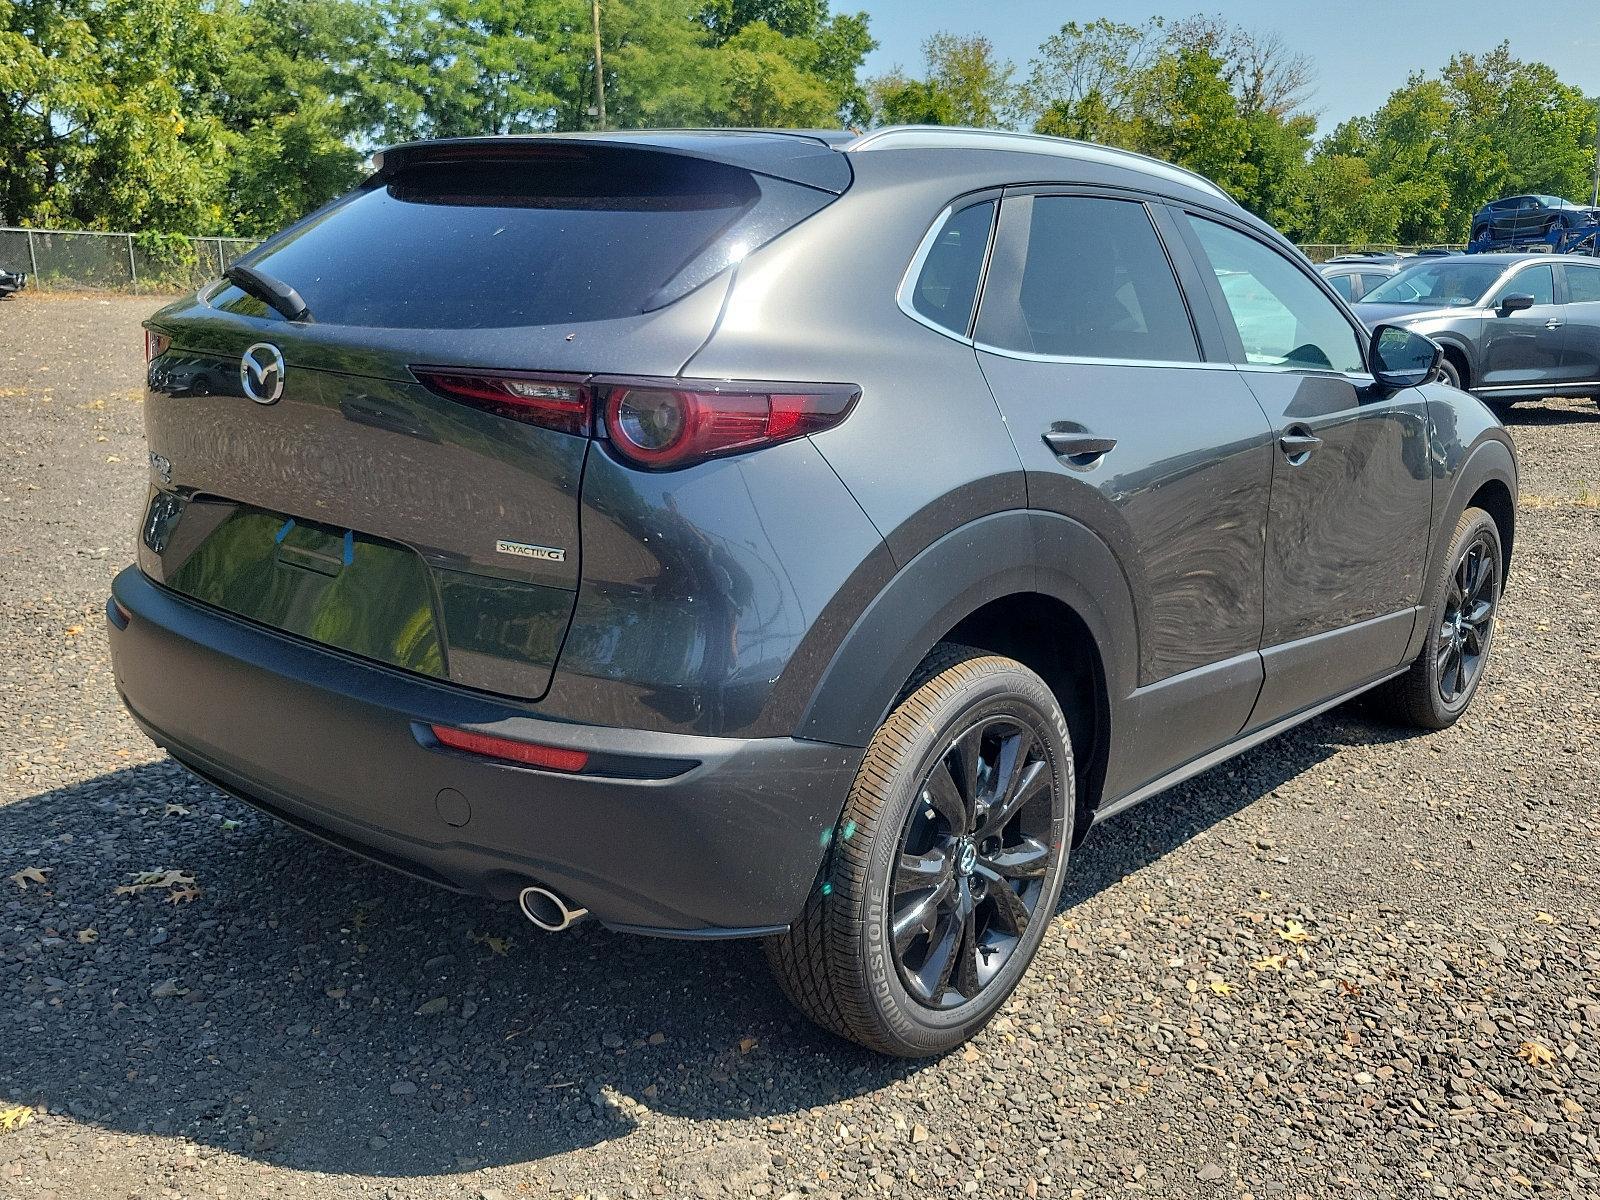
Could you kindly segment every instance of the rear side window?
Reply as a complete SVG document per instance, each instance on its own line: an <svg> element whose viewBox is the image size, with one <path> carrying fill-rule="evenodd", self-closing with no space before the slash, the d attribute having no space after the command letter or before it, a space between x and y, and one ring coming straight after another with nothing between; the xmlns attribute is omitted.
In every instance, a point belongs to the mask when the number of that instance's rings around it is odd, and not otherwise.
<svg viewBox="0 0 1600 1200"><path fill-rule="evenodd" d="M1363 274L1359 276L1363 295L1379 286L1386 280L1387 276L1376 274Z"/></svg>
<svg viewBox="0 0 1600 1200"><path fill-rule="evenodd" d="M1326 277L1329 284L1340 296L1347 300L1352 300L1354 296L1354 286L1355 276L1345 274L1343 275L1334 275Z"/></svg>
<svg viewBox="0 0 1600 1200"><path fill-rule="evenodd" d="M1570 263L1565 265L1565 270L1569 294L1569 302L1574 303L1600 302L1600 266L1575 265Z"/></svg>
<svg viewBox="0 0 1600 1200"><path fill-rule="evenodd" d="M635 315L676 297L668 286L676 280L694 284L828 203L833 195L726 165L659 152L563 149L515 159L416 163L346 199L273 241L248 262L297 288L318 323L382 327L475 328L579 323ZM210 299L214 306L272 319L277 314L230 285Z"/></svg>
<svg viewBox="0 0 1600 1200"><path fill-rule="evenodd" d="M989 201L970 206L952 214L946 221L931 244L923 261L912 292L911 302L915 312L939 326L965 338L971 321L993 221L995 202Z"/></svg>
<svg viewBox="0 0 1600 1200"><path fill-rule="evenodd" d="M1245 361L1250 364L1354 372L1365 370L1360 342L1339 308L1288 256L1230 227L1192 215L1188 218L1211 265L1243 345Z"/></svg>
<svg viewBox="0 0 1600 1200"><path fill-rule="evenodd" d="M1005 201L1000 242L985 290L979 340L988 346L1050 356L1184 362L1199 361L1199 352L1187 309L1147 210L1137 201L1068 196L1037 196Z"/></svg>

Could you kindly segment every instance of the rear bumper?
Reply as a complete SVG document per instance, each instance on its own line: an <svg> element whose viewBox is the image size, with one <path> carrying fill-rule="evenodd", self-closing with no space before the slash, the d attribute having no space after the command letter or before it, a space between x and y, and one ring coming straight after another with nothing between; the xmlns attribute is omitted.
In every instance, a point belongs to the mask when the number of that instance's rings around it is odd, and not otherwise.
<svg viewBox="0 0 1600 1200"><path fill-rule="evenodd" d="M112 585L117 608L107 607L116 684L128 709L149 736L182 763L248 803L337 845L442 887L506 899L535 881L565 893L611 927L676 936L741 936L784 927L803 907L862 750L789 738L729 739L636 731L543 720L523 707L360 661L243 621L178 597L130 567ZM437 723L586 751L608 774L562 774L503 764L425 744L413 730Z"/></svg>

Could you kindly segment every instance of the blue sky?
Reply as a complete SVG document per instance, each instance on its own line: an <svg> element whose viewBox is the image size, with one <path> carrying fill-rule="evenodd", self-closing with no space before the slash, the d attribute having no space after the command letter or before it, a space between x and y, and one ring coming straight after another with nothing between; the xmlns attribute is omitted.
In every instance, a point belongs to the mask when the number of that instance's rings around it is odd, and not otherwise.
<svg viewBox="0 0 1600 1200"><path fill-rule="evenodd" d="M867 10L880 48L867 60L867 74L879 74L898 64L915 73L922 68L921 41L938 30L987 35L1002 55L1024 69L1041 42L1068 20L1089 21L1101 15L1136 25L1152 16L1181 17L1197 12L1216 13L1252 29L1277 30L1294 49L1313 57L1318 77L1309 107L1318 113L1319 131L1326 132L1345 117L1373 112L1415 69L1436 73L1456 50L1483 51L1508 38L1517 57L1548 62L1562 78L1592 96L1600 94L1600 5L1592 0L1547 5L1489 0L1248 0L1152 5L1113 0L1077 4L1036 0L832 0L835 11ZM1532 16L1520 32L1507 30L1517 12Z"/></svg>

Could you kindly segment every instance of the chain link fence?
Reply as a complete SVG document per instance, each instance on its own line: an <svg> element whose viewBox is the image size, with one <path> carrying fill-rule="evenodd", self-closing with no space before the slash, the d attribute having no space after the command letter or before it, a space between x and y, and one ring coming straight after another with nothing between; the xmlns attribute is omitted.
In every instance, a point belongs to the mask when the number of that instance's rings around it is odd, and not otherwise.
<svg viewBox="0 0 1600 1200"><path fill-rule="evenodd" d="M0 227L0 269L28 272L30 286L43 290L100 290L124 292L172 293L192 290L220 276L223 268L259 243L251 239L173 235L57 231ZM1339 255L1364 252L1414 253L1421 248L1463 250L1460 244L1431 247L1368 243L1364 244L1307 244L1300 247L1313 262L1324 262Z"/></svg>
<svg viewBox="0 0 1600 1200"><path fill-rule="evenodd" d="M253 239L173 235L59 231L0 227L0 269L27 272L30 287L48 291L98 290L137 293L174 293L192 290L219 276L225 266L259 244Z"/></svg>
<svg viewBox="0 0 1600 1200"><path fill-rule="evenodd" d="M1414 254L1422 250L1465 251L1465 243L1417 245L1361 243L1357 244L1303 244L1299 247L1314 263L1321 263L1342 255L1365 253L1383 253Z"/></svg>

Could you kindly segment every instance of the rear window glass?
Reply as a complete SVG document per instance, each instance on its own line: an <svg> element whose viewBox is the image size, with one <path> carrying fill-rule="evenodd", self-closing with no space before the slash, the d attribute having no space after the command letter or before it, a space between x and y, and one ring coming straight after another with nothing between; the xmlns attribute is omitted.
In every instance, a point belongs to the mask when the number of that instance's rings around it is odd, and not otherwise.
<svg viewBox="0 0 1600 1200"><path fill-rule="evenodd" d="M930 247L918 276L912 298L915 311L932 322L963 337L967 332L976 298L993 220L994 201L973 205L951 215Z"/></svg>
<svg viewBox="0 0 1600 1200"><path fill-rule="evenodd" d="M296 287L318 323L390 327L471 328L577 323L642 313L659 291L758 205L764 192L751 172L722 164L657 153L591 155L581 152L519 161L418 164L345 200L244 261ZM216 307L269 318L276 316L264 304L230 285L211 300Z"/></svg>

